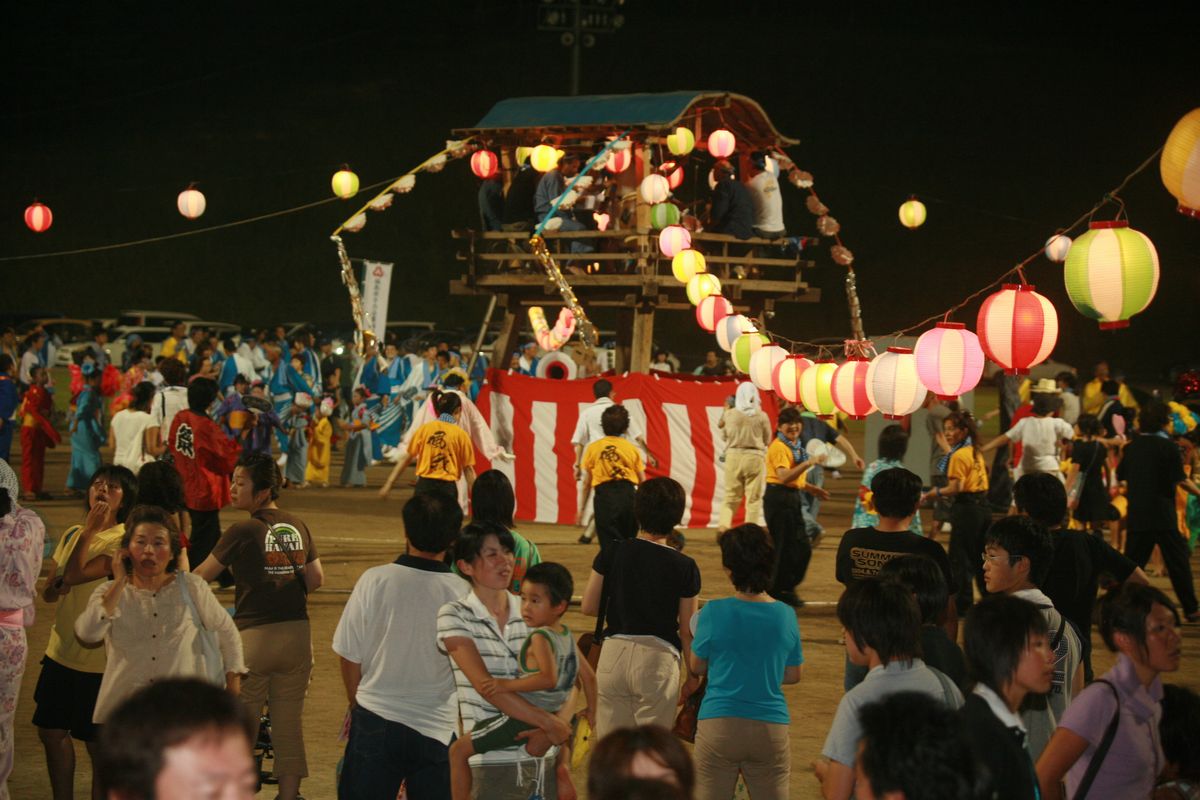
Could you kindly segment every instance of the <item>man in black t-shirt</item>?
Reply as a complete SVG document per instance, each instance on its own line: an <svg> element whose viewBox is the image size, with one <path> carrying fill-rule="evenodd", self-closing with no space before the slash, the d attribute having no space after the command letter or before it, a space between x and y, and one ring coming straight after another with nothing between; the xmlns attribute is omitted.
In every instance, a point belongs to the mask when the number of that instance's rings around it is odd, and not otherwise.
<svg viewBox="0 0 1200 800"><path fill-rule="evenodd" d="M865 578L876 577L885 563L899 556L914 554L927 556L937 564L946 579L947 585L951 585L950 562L945 550L937 542L910 532L908 528L916 511L921 494L922 482L919 476L904 468L894 468L879 472L871 482L872 500L880 519L876 526L849 530L843 535L836 558L835 578L848 587ZM844 686L847 691L863 680L867 671L853 664L847 658Z"/></svg>
<svg viewBox="0 0 1200 800"><path fill-rule="evenodd" d="M1140 567L1145 565L1155 545L1159 545L1175 593L1189 622L1200 622L1200 616L1186 544L1179 531L1175 508L1175 491L1177 486L1192 494L1200 497L1200 488L1185 475L1179 450L1166 433L1170 418L1167 406L1160 401L1150 401L1142 407L1138 419L1139 434L1132 437L1124 449L1117 473L1118 479L1125 484L1128 503L1128 535L1126 555Z"/></svg>
<svg viewBox="0 0 1200 800"><path fill-rule="evenodd" d="M1091 634L1093 607L1102 575L1108 575L1115 582L1148 583L1147 575L1131 561L1103 541L1101 536L1063 527L1067 509L1066 493L1062 483L1055 475L1048 473L1032 473L1019 478L1014 487L1014 498L1018 511L1029 516L1051 531L1054 553L1049 572L1039 588L1051 599L1053 606L1071 622L1080 634L1085 683L1090 683L1093 677L1091 662Z"/></svg>

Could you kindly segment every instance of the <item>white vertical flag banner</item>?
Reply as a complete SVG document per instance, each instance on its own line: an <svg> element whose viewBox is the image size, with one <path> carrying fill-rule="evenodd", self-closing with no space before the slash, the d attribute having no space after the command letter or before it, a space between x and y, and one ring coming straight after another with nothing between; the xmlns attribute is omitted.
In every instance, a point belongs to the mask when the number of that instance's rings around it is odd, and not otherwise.
<svg viewBox="0 0 1200 800"><path fill-rule="evenodd" d="M391 279L394 263L365 261L362 288L362 299L366 328L374 332L382 342L386 326Z"/></svg>

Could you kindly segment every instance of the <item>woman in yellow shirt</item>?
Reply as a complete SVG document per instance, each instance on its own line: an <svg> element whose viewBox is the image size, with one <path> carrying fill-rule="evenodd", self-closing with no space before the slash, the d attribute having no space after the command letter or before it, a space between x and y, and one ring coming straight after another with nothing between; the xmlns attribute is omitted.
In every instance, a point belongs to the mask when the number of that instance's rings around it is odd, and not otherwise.
<svg viewBox="0 0 1200 800"><path fill-rule="evenodd" d="M582 456L581 469L587 479L582 481L576 523L580 524L581 510L585 508L591 492L595 489L594 512L596 530L602 551L621 539L632 539L638 535L638 524L634 514L634 501L637 485L645 479L644 468L640 452L624 435L629 428L629 413L622 405L612 405L604 410L601 416L601 425L604 437L588 445Z"/></svg>
<svg viewBox="0 0 1200 800"><path fill-rule="evenodd" d="M774 576L768 594L778 601L798 607L803 604L795 592L795 587L803 581L812 555L812 545L807 534L801 492L807 491L828 500L829 493L820 487L808 485L804 475L810 468L824 462L825 455L809 458L801 443L802 423L800 411L792 406L779 411L778 432L766 451L766 486L763 500L766 522L774 544L775 556Z"/></svg>
<svg viewBox="0 0 1200 800"><path fill-rule="evenodd" d="M922 496L922 504L930 504L939 497L951 497L950 521L952 528L949 550L953 582L952 591L957 595L957 613L963 616L973 603L972 575L982 595L986 594L983 580L982 557L985 534L991 522L991 512L986 499L989 486L987 466L975 443L979 440L977 421L969 411L964 410L950 413L943 423L944 435L951 449L939 463L939 470L944 470L948 485L930 490Z"/></svg>
<svg viewBox="0 0 1200 800"><path fill-rule="evenodd" d="M416 462L417 483L414 494L438 494L451 503L458 504L457 480L461 474L465 476L469 493L475 479L475 450L469 435L458 424L462 411L462 402L457 394L434 389L433 394L433 405L438 414L437 419L426 423L415 431L409 443L408 456Z"/></svg>

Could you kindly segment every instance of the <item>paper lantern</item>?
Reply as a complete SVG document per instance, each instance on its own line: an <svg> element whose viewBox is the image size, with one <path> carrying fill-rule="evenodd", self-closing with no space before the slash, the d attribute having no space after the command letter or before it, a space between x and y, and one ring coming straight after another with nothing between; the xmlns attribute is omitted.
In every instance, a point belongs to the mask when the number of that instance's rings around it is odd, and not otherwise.
<svg viewBox="0 0 1200 800"><path fill-rule="evenodd" d="M867 393L866 380L870 365L870 361L864 357L853 357L835 369L831 384L831 397L836 408L854 419L863 419L877 409Z"/></svg>
<svg viewBox="0 0 1200 800"><path fill-rule="evenodd" d="M1185 115L1174 127L1165 143L1160 161L1160 173L1165 187L1178 201L1178 210L1181 214L1200 219L1200 107Z"/></svg>
<svg viewBox="0 0 1200 800"><path fill-rule="evenodd" d="M740 372L747 373L750 369L750 362L753 355L770 344L770 337L760 332L754 331L741 334L735 341L731 352L731 360L735 368Z"/></svg>
<svg viewBox="0 0 1200 800"><path fill-rule="evenodd" d="M696 319L701 328L710 333L715 332L718 323L723 319L733 314L733 307L729 300L717 293L703 299L696 307Z"/></svg>
<svg viewBox="0 0 1200 800"><path fill-rule="evenodd" d="M633 160L633 154L630 148L618 149L613 148L608 155L604 165L605 169L611 173L616 174L623 172L629 168Z"/></svg>
<svg viewBox="0 0 1200 800"><path fill-rule="evenodd" d="M1067 292L1072 303L1083 315L1099 321L1101 329L1113 329L1127 327L1132 316L1144 310L1155 296L1159 279L1159 261L1155 247L1145 235L1128 227L1126 221L1092 222L1088 231L1077 238L1067 257L1064 274Z"/></svg>
<svg viewBox="0 0 1200 800"><path fill-rule="evenodd" d="M771 344L762 347L752 354L747 372L751 380L758 389L765 391L773 391L773 376L776 366L788 357L788 353L783 347Z"/></svg>
<svg viewBox="0 0 1200 800"><path fill-rule="evenodd" d="M1046 257L1051 261L1055 263L1063 263L1066 259L1070 248L1072 244L1072 239L1067 236L1059 234L1051 237L1045 243L1044 250Z"/></svg>
<svg viewBox="0 0 1200 800"><path fill-rule="evenodd" d="M672 134L668 134L666 140L669 151L674 155L681 156L686 155L694 149L695 145L695 137L692 131L687 128L680 127Z"/></svg>
<svg viewBox="0 0 1200 800"><path fill-rule="evenodd" d="M645 202L652 205L662 203L670 196L670 188L666 177L658 174L651 174L643 178L639 187L639 194Z"/></svg>
<svg viewBox="0 0 1200 800"><path fill-rule="evenodd" d="M545 173L551 171L556 167L563 152L549 145L539 144L533 148L530 154L530 163L537 171Z"/></svg>
<svg viewBox="0 0 1200 800"><path fill-rule="evenodd" d="M195 219L203 214L206 208L206 200L204 195L200 191L190 187L179 194L177 200L177 207L180 213L185 217L189 219Z"/></svg>
<svg viewBox="0 0 1200 800"><path fill-rule="evenodd" d="M920 336L915 345L914 354L918 376L924 386L942 400L953 400L975 388L981 379L985 363L985 358L977 336L960 323L942 322Z"/></svg>
<svg viewBox="0 0 1200 800"><path fill-rule="evenodd" d="M658 245L661 252L666 258L673 258L679 253L691 247L691 237L689 231L679 225L673 225L665 228L660 232L658 239ZM691 274L706 271L702 268L692 270ZM701 264L703 264L703 258L698 252L694 255L699 258ZM690 273L686 278L680 278L684 282L691 278Z"/></svg>
<svg viewBox="0 0 1200 800"><path fill-rule="evenodd" d="M813 366L813 362L808 358L797 355L791 355L776 364L772 373L772 388L779 396L792 403L801 403L801 379L805 371Z"/></svg>
<svg viewBox="0 0 1200 800"><path fill-rule="evenodd" d="M921 226L926 221L926 209L923 203L916 199L912 198L901 205L899 209L899 217L901 224L910 229L914 229Z"/></svg>
<svg viewBox="0 0 1200 800"><path fill-rule="evenodd" d="M808 410L820 416L828 416L835 413L837 407L833 404L831 386L834 373L838 365L831 359L820 359L802 373L800 379L800 401Z"/></svg>
<svg viewBox="0 0 1200 800"><path fill-rule="evenodd" d="M696 275L707 272L705 259L700 252L688 249L677 251L672 258L672 270L675 277L682 283L688 284ZM662 241L660 237L660 247Z"/></svg>
<svg viewBox="0 0 1200 800"><path fill-rule="evenodd" d="M725 158L732 154L736 147L736 139L733 133L724 129L719 129L714 131L709 136L707 142L709 154L715 158Z"/></svg>
<svg viewBox="0 0 1200 800"><path fill-rule="evenodd" d="M681 165L666 173L669 188L673 191L681 185L684 179L684 169Z"/></svg>
<svg viewBox="0 0 1200 800"><path fill-rule="evenodd" d="M659 203L651 207L650 212L650 221L653 228L660 230L669 226L679 224L681 216L678 207L671 203Z"/></svg>
<svg viewBox="0 0 1200 800"><path fill-rule="evenodd" d="M470 161L471 170L480 179L486 180L495 175L499 167L499 160L495 153L487 150L479 150L472 155Z"/></svg>
<svg viewBox="0 0 1200 800"><path fill-rule="evenodd" d="M900 419L913 413L922 406L928 393L918 376L912 348L890 347L871 361L867 376L867 390L869 399L883 414L886 419Z"/></svg>
<svg viewBox="0 0 1200 800"><path fill-rule="evenodd" d="M692 305L697 305L706 297L721 293L721 282L716 276L706 272L701 272L696 274L687 282L686 289L687 296ZM696 251L683 251L687 253Z"/></svg>
<svg viewBox="0 0 1200 800"><path fill-rule="evenodd" d="M717 323L715 332L718 345L723 351L730 352L737 338L744 333L757 331L756 327L751 319L739 314L732 314L722 319Z"/></svg>
<svg viewBox="0 0 1200 800"><path fill-rule="evenodd" d="M46 231L52 224L53 216L50 209L45 205L39 202L34 202L25 210L24 217L25 223L30 230L36 233L41 233Z"/></svg>
<svg viewBox="0 0 1200 800"><path fill-rule="evenodd" d="M526 146L517 146L514 151L514 157L517 165L520 166L524 164L531 155L533 148Z"/></svg>
<svg viewBox="0 0 1200 800"><path fill-rule="evenodd" d="M355 173L346 168L344 168L334 173L331 182L333 193L338 197L342 199L348 199L356 195L359 189L359 178Z"/></svg>
<svg viewBox="0 0 1200 800"><path fill-rule="evenodd" d="M1030 285L1005 284L1002 289L986 298L979 311L976 332L985 355L998 364L1010 375L1028 374L1030 368L1048 358L1056 343L1058 332L1057 314L1051 303Z"/></svg>

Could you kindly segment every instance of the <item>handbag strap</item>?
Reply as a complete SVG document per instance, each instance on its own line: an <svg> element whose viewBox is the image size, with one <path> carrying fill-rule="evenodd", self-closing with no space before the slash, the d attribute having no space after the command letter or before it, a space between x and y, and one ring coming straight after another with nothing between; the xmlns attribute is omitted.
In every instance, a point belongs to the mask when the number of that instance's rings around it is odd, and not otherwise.
<svg viewBox="0 0 1200 800"><path fill-rule="evenodd" d="M192 597L189 589L187 585L186 573L178 573L176 579L179 583L182 597L184 604L188 607L189 611L198 630L207 630Z"/></svg>
<svg viewBox="0 0 1200 800"><path fill-rule="evenodd" d="M610 566L608 575L606 575L601 587L601 594L596 625L593 636L593 640L598 643L603 640L603 631L609 603L611 599L611 580L616 570L617 557L622 543L627 540L619 540L613 544L612 560Z"/></svg>
<svg viewBox="0 0 1200 800"><path fill-rule="evenodd" d="M1121 707L1120 697L1116 689L1108 680L1099 679L1095 682L1105 684L1113 694L1116 702L1116 708L1113 715L1080 783L1072 800L1083 800L1087 795L1115 738L1119 723Z"/></svg>

